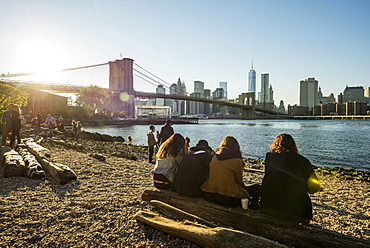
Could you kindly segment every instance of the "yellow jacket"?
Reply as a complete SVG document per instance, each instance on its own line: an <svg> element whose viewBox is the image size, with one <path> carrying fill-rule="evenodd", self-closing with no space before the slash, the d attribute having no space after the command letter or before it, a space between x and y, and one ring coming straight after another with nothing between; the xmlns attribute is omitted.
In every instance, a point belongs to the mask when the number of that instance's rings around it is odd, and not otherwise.
<svg viewBox="0 0 370 248"><path fill-rule="evenodd" d="M210 165L210 170L209 179L202 184L201 188L204 192L213 193L217 193L221 195L237 198L249 198L249 193L245 190L242 176L243 170L243 164L241 159L237 158L232 158L224 160L219 160L215 154L212 159Z"/></svg>

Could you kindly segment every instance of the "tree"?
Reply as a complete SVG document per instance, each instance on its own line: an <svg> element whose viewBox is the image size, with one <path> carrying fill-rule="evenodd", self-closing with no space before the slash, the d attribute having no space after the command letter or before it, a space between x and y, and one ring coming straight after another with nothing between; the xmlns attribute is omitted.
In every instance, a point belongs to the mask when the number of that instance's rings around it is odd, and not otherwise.
<svg viewBox="0 0 370 248"><path fill-rule="evenodd" d="M102 111L109 106L110 102L110 97L107 92L107 90L98 86L92 86L91 84L91 86L81 89L76 101L77 105L88 107L92 114L96 114Z"/></svg>
<svg viewBox="0 0 370 248"><path fill-rule="evenodd" d="M5 84L0 84L0 110L1 112L7 109L10 103L18 104L21 108L27 105L28 99L29 94L28 93L13 86Z"/></svg>

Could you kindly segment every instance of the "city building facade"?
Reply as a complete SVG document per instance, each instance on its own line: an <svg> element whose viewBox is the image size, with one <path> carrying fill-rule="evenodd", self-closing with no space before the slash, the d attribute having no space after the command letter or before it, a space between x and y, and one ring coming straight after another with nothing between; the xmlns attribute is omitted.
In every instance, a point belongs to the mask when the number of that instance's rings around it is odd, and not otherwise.
<svg viewBox="0 0 370 248"><path fill-rule="evenodd" d="M314 105L318 105L318 81L314 78L307 78L309 79L301 80L300 83L300 89L299 100L300 104L298 105L302 106L309 107L310 110Z"/></svg>

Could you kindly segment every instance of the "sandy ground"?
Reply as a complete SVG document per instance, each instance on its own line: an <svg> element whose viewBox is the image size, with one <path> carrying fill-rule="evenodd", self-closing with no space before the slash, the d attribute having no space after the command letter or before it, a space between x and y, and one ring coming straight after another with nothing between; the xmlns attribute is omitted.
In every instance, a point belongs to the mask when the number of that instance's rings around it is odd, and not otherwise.
<svg viewBox="0 0 370 248"><path fill-rule="evenodd" d="M139 147L133 147L132 152L136 154L139 159L135 161L111 155L128 149L125 144L82 140L83 150L77 150L43 141L42 145L50 150L57 161L70 167L77 174L78 179L63 185L58 184L54 179L48 176L46 180L37 180L24 177L3 178L3 167L0 165L0 247L199 247L189 242L169 235L134 221L133 216L137 211L150 208L149 203L141 201L140 194L147 187L152 186L150 171L154 165L147 163L145 150ZM313 225L363 239L370 240L370 191L369 182L345 179L342 176L318 172L318 176L323 184L323 191L312 195L314 214ZM245 182L261 182L263 174L258 173L245 173ZM98 152L106 156L107 161L100 161L88 155ZM263 169L262 165L250 165L251 168Z"/></svg>

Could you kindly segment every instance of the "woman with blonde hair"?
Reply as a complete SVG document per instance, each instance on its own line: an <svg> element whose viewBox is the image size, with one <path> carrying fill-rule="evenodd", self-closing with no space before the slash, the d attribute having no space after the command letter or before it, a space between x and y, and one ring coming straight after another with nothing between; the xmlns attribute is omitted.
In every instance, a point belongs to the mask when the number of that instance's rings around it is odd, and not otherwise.
<svg viewBox="0 0 370 248"><path fill-rule="evenodd" d="M226 136L223 140L218 148L216 149L216 153L213 157L210 163L209 179L203 183L202 188L204 200L211 201L233 207L241 207L241 199L246 198L252 198L250 207L254 209L259 209L259 193L260 185L257 184L249 186L245 186L243 180L243 168L244 164L242 160L242 155L238 141L232 136Z"/></svg>
<svg viewBox="0 0 370 248"><path fill-rule="evenodd" d="M282 213L280 212L302 218L306 224L312 218L312 205L308 193L314 193L318 191L320 187L320 183L308 159L299 154L296 144L292 136L285 133L281 133L276 138L270 147L270 151L266 154L265 165L265 175L262 182L261 197L261 210L267 213Z"/></svg>
<svg viewBox="0 0 370 248"><path fill-rule="evenodd" d="M171 184L178 170L178 166L186 152L185 143L184 137L180 133L176 133L171 136L163 143L161 145L156 155L156 163L154 168L152 172L152 177L154 184L154 186L160 189L171 189Z"/></svg>

